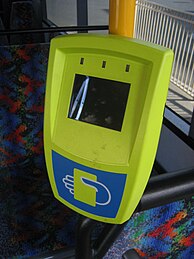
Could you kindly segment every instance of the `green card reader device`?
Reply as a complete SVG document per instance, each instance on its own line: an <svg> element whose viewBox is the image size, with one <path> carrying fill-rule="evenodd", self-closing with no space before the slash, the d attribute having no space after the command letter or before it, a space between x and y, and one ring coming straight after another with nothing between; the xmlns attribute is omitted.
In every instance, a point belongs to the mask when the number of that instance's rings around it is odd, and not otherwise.
<svg viewBox="0 0 194 259"><path fill-rule="evenodd" d="M107 35L77 34L58 37L51 41L46 90L44 128L44 141L46 162L50 181L55 197L66 205L79 213L99 221L114 223L122 223L130 218L141 198L150 175L155 157L159 138L173 59L173 54L171 50L138 40L119 36Z"/></svg>

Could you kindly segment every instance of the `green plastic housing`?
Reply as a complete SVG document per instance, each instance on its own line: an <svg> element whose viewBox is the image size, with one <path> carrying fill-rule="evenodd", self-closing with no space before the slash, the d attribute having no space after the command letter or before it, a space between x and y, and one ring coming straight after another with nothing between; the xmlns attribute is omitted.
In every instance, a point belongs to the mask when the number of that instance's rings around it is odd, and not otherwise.
<svg viewBox="0 0 194 259"><path fill-rule="evenodd" d="M119 36L107 35L77 34L54 38L51 43L47 79L45 106L44 129L44 144L47 169L54 196L63 203L79 213L99 221L114 223L122 223L129 219L139 202L142 196L151 172L157 149L170 77L173 58L173 52L166 48L142 41ZM54 174L52 158L52 150L60 154L60 155L86 167L105 172L126 175L126 180L118 211L114 217L106 217L87 212L71 204L59 195ZM75 76L77 74L116 81L131 84L121 130L119 131L97 126L68 118L68 114ZM75 176L74 191L75 199L79 199L79 189L81 193L80 200L94 206L95 193L91 191L87 197L87 190L83 190L82 183ZM103 66L103 61L106 61L106 67Z"/></svg>

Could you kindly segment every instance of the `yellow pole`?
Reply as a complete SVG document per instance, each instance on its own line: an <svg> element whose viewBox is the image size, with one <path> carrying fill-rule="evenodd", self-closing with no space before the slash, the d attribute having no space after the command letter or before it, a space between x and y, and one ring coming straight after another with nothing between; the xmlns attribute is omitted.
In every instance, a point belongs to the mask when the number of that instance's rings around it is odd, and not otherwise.
<svg viewBox="0 0 194 259"><path fill-rule="evenodd" d="M109 0L109 33L111 34L115 34L129 37L133 37L134 24L135 14L135 4L136 0Z"/></svg>

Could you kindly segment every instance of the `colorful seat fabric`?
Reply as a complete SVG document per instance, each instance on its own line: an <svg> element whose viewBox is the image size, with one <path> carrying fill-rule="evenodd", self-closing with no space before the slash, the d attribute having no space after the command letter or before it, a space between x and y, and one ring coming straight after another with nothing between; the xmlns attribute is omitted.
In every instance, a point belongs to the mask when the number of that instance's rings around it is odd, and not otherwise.
<svg viewBox="0 0 194 259"><path fill-rule="evenodd" d="M27 162L29 159L36 160L36 164L41 166L43 161L43 144L42 135L43 121L44 99L46 75L49 45L37 45L16 46L6 47L0 47L0 64L1 68L0 73L0 133L0 167L5 168Z"/></svg>
<svg viewBox="0 0 194 259"><path fill-rule="evenodd" d="M64 206L54 199L49 183L45 166L43 150L43 122L44 100L46 76L48 57L49 45L45 44L27 45L20 46L0 47L0 144L0 226L0 257L7 258L11 258L16 255L19 258L25 258L29 256L46 252L63 247L68 247L73 245L75 241L74 233L75 229L76 214Z"/></svg>
<svg viewBox="0 0 194 259"><path fill-rule="evenodd" d="M26 258L62 248L68 248L75 245L75 234L76 214L56 200L53 196L47 176L46 170L38 170L33 163L27 165L4 169L0 170L0 193L1 198L0 205L0 226L0 258Z"/></svg>
<svg viewBox="0 0 194 259"><path fill-rule="evenodd" d="M117 259L121 259L122 254L129 249L135 248L140 256L145 259L190 259L194 258L194 197L187 200L178 201L167 205L134 214L127 224L124 230L109 250L104 259L108 259L112 258Z"/></svg>

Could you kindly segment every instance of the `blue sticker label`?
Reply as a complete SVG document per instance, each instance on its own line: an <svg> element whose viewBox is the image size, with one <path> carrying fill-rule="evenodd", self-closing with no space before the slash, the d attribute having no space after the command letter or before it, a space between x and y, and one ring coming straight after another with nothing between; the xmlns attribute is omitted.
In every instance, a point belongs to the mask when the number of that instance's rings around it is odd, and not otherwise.
<svg viewBox="0 0 194 259"><path fill-rule="evenodd" d="M126 179L126 174L121 174L99 170L82 165L75 162L66 158L52 150L52 158L54 175L57 188L59 196L76 207L82 210L95 215L105 217L111 218L115 218L117 214L122 198L124 190Z"/></svg>

